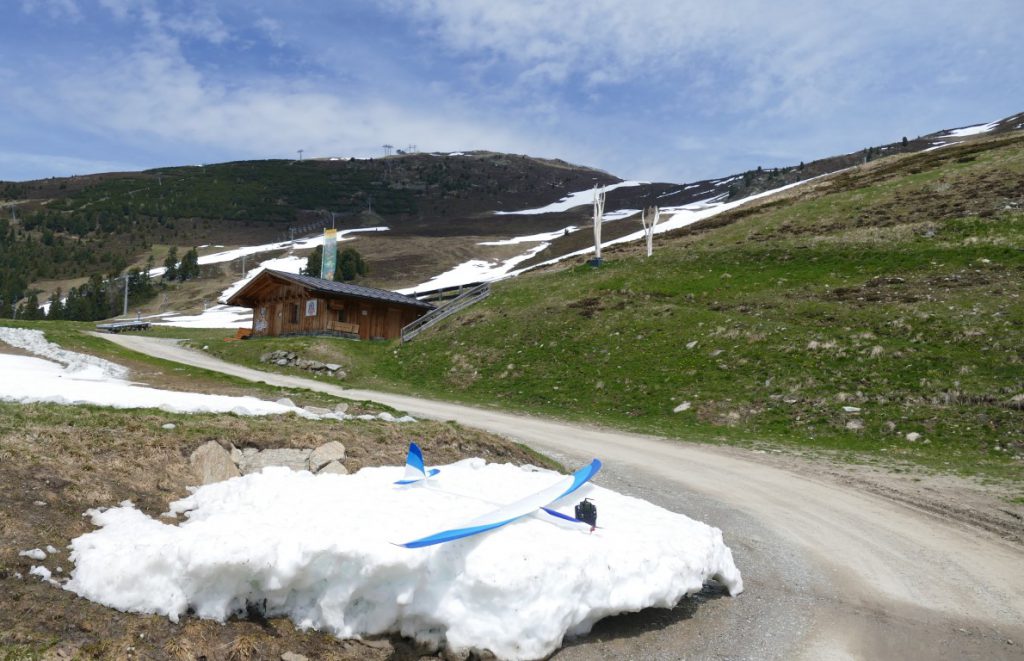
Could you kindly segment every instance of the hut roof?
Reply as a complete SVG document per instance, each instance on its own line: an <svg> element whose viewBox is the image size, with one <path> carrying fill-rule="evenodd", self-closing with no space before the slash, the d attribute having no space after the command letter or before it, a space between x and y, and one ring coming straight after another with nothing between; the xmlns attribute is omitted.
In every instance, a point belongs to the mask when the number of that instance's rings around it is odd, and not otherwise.
<svg viewBox="0 0 1024 661"><path fill-rule="evenodd" d="M265 269L226 301L229 305L254 306L251 294L262 285L268 277L293 283L329 298L351 297L397 304L429 310L435 308L432 304L395 292L342 282L336 282L310 276L293 274L275 270Z"/></svg>

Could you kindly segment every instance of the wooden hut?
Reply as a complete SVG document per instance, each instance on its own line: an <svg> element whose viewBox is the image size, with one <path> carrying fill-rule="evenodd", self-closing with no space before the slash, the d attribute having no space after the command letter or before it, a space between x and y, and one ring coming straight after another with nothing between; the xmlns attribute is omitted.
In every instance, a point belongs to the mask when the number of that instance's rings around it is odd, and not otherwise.
<svg viewBox="0 0 1024 661"><path fill-rule="evenodd" d="M400 337L401 328L433 309L433 305L395 292L265 269L226 301L230 305L253 308L252 336L333 335L364 339L392 339Z"/></svg>

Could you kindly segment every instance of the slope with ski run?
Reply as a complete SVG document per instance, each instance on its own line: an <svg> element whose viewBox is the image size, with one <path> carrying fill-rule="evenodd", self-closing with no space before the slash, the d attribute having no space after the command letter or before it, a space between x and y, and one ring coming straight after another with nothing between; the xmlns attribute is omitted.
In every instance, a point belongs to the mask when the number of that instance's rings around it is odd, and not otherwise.
<svg viewBox="0 0 1024 661"><path fill-rule="evenodd" d="M317 235L296 240L242 247L202 256L197 261L201 265L229 262L247 256L279 250L289 250L291 254L259 262L255 268L247 269L244 276L222 292L218 298L221 303L210 307L195 315L184 315L171 312L145 318L153 324L185 328L249 328L252 323L252 309L227 305L223 303L264 269L269 269L298 274L306 265L306 257L293 254L297 252L314 249L323 245L323 235ZM352 240L348 234L386 232L389 227L376 227L338 230L337 242ZM163 266L149 271L150 277L160 277L166 270Z"/></svg>

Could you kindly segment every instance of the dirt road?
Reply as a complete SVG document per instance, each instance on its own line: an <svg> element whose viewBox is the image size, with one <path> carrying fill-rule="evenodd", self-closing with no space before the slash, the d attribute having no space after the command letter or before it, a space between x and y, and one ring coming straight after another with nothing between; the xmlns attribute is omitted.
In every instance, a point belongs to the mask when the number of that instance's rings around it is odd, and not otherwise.
<svg viewBox="0 0 1024 661"><path fill-rule="evenodd" d="M573 464L598 455L606 464L599 482L720 527L743 574L747 591L735 599L707 593L673 610L613 618L599 625L594 634L560 651L556 658L642 658L971 659L1024 658L1024 550L987 532L819 477L765 464L750 452L709 447L404 396L345 388L313 380L268 373L232 364L178 346L173 340L104 334L105 339L154 356L269 384L318 390L348 398L378 401L418 416L451 420L508 436Z"/></svg>

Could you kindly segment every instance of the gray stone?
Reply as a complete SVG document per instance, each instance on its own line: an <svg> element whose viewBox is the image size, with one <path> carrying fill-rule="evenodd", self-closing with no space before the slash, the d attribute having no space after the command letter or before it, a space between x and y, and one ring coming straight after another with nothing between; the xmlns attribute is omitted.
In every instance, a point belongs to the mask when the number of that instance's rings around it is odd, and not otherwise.
<svg viewBox="0 0 1024 661"><path fill-rule="evenodd" d="M327 415L333 412L328 409L319 407L309 406L305 406L304 410L312 414L320 416Z"/></svg>
<svg viewBox="0 0 1024 661"><path fill-rule="evenodd" d="M285 652L280 656L280 661L309 661L308 657L304 655L292 652Z"/></svg>
<svg viewBox="0 0 1024 661"><path fill-rule="evenodd" d="M297 355L293 352L287 352L286 356L288 360L293 361L297 359Z"/></svg>
<svg viewBox="0 0 1024 661"><path fill-rule="evenodd" d="M311 369L313 362L305 359L299 359L295 361L295 367L302 369Z"/></svg>
<svg viewBox="0 0 1024 661"><path fill-rule="evenodd" d="M325 364L319 361L314 360L310 360L306 362L308 365L307 369L316 370L321 370L325 368Z"/></svg>
<svg viewBox="0 0 1024 661"><path fill-rule="evenodd" d="M678 413L686 411L690 409L692 405L690 401L683 401L673 409L673 413Z"/></svg>
<svg viewBox="0 0 1024 661"><path fill-rule="evenodd" d="M337 461L331 461L320 469L316 474L333 474L344 475L348 474L348 469L341 463Z"/></svg>
<svg viewBox="0 0 1024 661"><path fill-rule="evenodd" d="M340 369L342 365L330 363L326 363L325 365L324 363L325 368L332 372L334 372Z"/></svg>
<svg viewBox="0 0 1024 661"><path fill-rule="evenodd" d="M346 403L337 403L334 408L334 412L338 414L346 414L350 406Z"/></svg>
<svg viewBox="0 0 1024 661"><path fill-rule="evenodd" d="M309 462L310 470L316 471L326 464L336 461L343 462L345 458L345 454L346 450L344 445L337 441L331 441L320 446L313 450L309 457Z"/></svg>
<svg viewBox="0 0 1024 661"><path fill-rule="evenodd" d="M166 430L172 430L176 428L176 425L173 423L166 423L160 427L163 429Z"/></svg>
<svg viewBox="0 0 1024 661"><path fill-rule="evenodd" d="M921 434L916 432L910 432L905 435L905 439L909 442L915 442L921 439Z"/></svg>
<svg viewBox="0 0 1024 661"><path fill-rule="evenodd" d="M281 359L276 360L276 364L279 366L287 366L288 364L288 360L283 358Z"/></svg>
<svg viewBox="0 0 1024 661"><path fill-rule="evenodd" d="M231 455L215 441L209 441L195 450L190 456L190 463L201 484L209 484L240 476L238 468L232 460Z"/></svg>
<svg viewBox="0 0 1024 661"><path fill-rule="evenodd" d="M241 463L244 457L243 452L232 444L230 452L231 459L236 465Z"/></svg>
<svg viewBox="0 0 1024 661"><path fill-rule="evenodd" d="M283 406L295 407L297 405L289 398L285 397L277 400L276 403Z"/></svg>
<svg viewBox="0 0 1024 661"><path fill-rule="evenodd" d="M338 379L346 379L347 377L347 372L344 371L339 369L333 373L333 376Z"/></svg>
<svg viewBox="0 0 1024 661"><path fill-rule="evenodd" d="M388 422L394 422L396 421L395 417L391 414L387 412L382 412L378 414L378 418L383 421Z"/></svg>
<svg viewBox="0 0 1024 661"><path fill-rule="evenodd" d="M283 466L297 471L308 470L308 460L311 450L305 449L270 449L261 451L252 456L244 457L240 469L243 475L258 472L268 466Z"/></svg>
<svg viewBox="0 0 1024 661"><path fill-rule="evenodd" d="M260 452L257 448L248 447L241 450L244 458L249 458L254 456Z"/></svg>
<svg viewBox="0 0 1024 661"><path fill-rule="evenodd" d="M863 430L864 426L864 422L858 419L854 419L848 421L845 426L846 430L857 431Z"/></svg>

